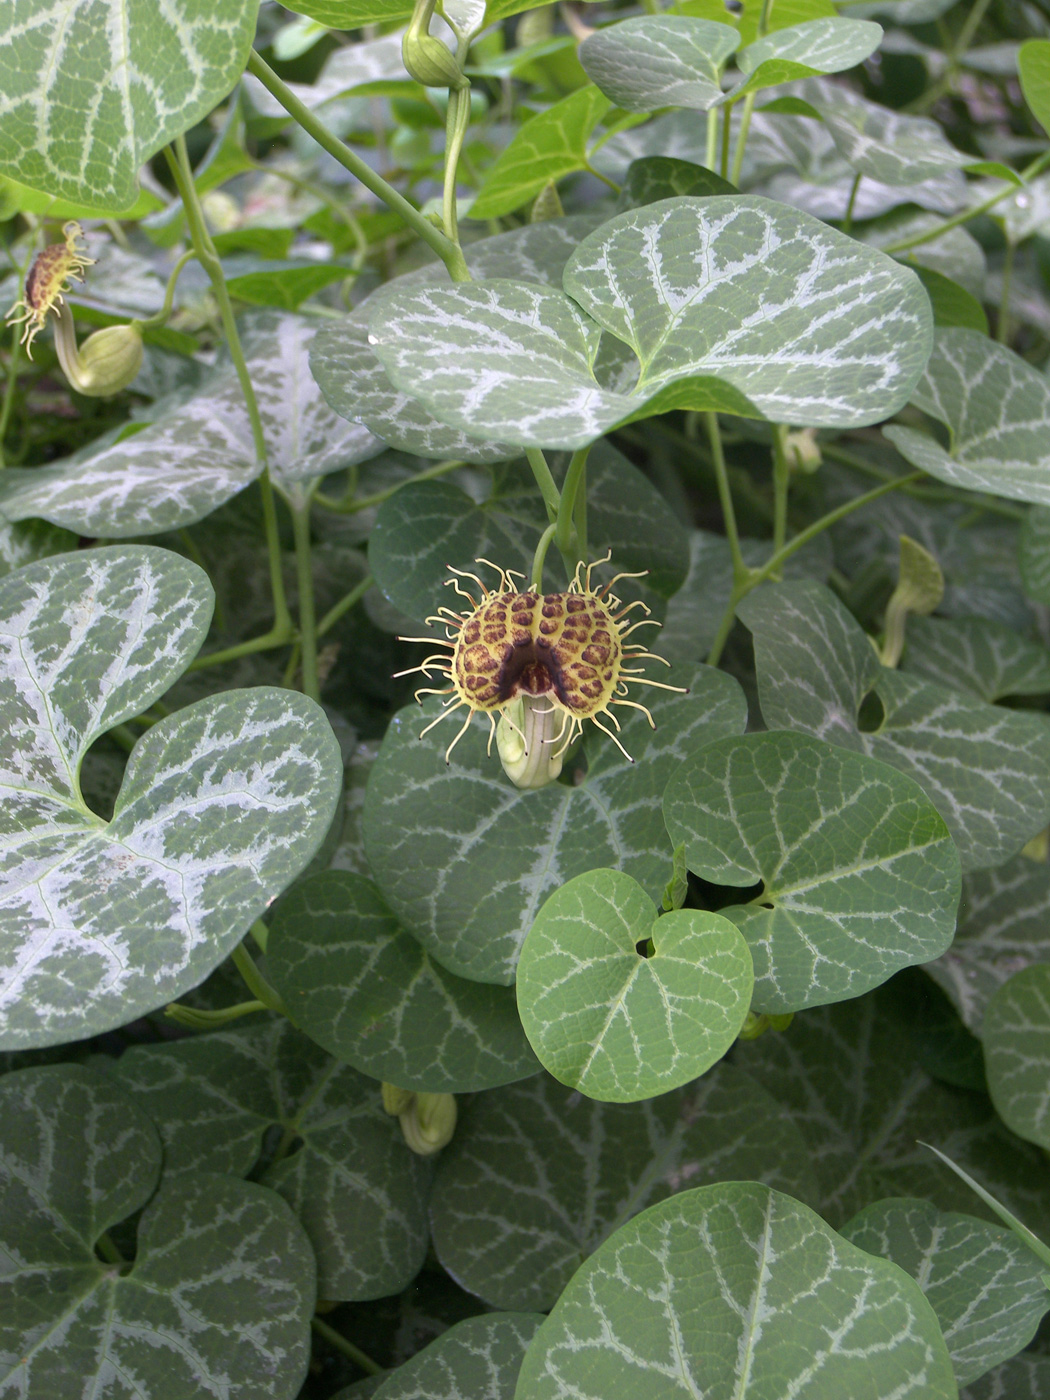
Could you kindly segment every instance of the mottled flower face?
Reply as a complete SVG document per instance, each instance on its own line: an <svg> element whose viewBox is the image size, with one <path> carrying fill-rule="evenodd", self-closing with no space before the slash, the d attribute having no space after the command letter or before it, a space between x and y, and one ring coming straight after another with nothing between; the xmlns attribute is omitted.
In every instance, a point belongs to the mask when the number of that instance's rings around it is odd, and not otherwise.
<svg viewBox="0 0 1050 1400"><path fill-rule="evenodd" d="M560 728L550 741L561 755L589 719L612 738L629 758L615 734L598 718L605 715L617 731L621 727L609 707L623 705L642 710L653 724L648 709L627 697L627 677L666 689L679 689L649 680L623 663L647 658L662 661L639 644L624 640L639 626L658 625L646 618L628 625L627 616L635 608L648 611L640 601L625 606L610 591L619 578L641 576L621 574L598 590L591 587L592 564L585 571L581 563L567 592L547 594L515 588L514 579L522 577L483 560L476 561L498 572L500 585L492 591L475 575L452 569L455 577L448 581L472 607L461 613L443 607L429 622L444 624L451 655L432 655L417 669L429 677L432 670L443 672L451 683L445 690L417 690L417 699L424 694L445 694L444 713L466 706L469 713L446 753L446 761L477 710L487 715L493 728L496 713L509 722L509 711L520 698L543 701L563 716ZM470 580L480 592L480 597L461 586L459 579Z"/></svg>
<svg viewBox="0 0 1050 1400"><path fill-rule="evenodd" d="M6 318L10 324L24 323L25 329L21 341L31 358L32 341L44 326L48 313L62 305L64 292L69 291L69 279L82 280L82 274L95 262L77 247L83 236L80 225L72 220L63 226L64 242L47 246L35 257L26 280L24 295L11 308Z"/></svg>

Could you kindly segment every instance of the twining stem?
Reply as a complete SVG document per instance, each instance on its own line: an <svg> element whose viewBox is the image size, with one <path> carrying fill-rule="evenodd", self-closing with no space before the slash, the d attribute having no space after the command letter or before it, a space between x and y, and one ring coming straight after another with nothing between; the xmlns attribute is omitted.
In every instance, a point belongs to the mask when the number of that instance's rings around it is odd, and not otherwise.
<svg viewBox="0 0 1050 1400"><path fill-rule="evenodd" d="M708 665L717 665L731 630L739 602L757 586L779 571L788 558L819 534L850 514L893 490L921 480L925 473L918 471L881 484L869 492L848 502L823 516L773 553L761 567L748 571L747 576L735 582L729 602L722 618L707 660Z"/></svg>
<svg viewBox="0 0 1050 1400"><path fill-rule="evenodd" d="M358 602L373 585L374 581L371 575L367 575L326 613L317 626L316 633L318 638L324 636L336 622Z"/></svg>
<svg viewBox="0 0 1050 1400"><path fill-rule="evenodd" d="M96 1248L98 1252L107 1263L119 1265L127 1262L116 1246L107 1232L103 1232L96 1241Z"/></svg>
<svg viewBox="0 0 1050 1400"><path fill-rule="evenodd" d="M245 983L253 994L265 1007L288 1017L289 1013L281 997L262 975L245 946L241 943L233 949L232 958Z"/></svg>
<svg viewBox="0 0 1050 1400"><path fill-rule="evenodd" d="M543 592L543 573L546 557L550 543L554 539L557 527L555 523L551 523L545 529L541 535L534 554L530 577L530 587L537 592Z"/></svg>
<svg viewBox="0 0 1050 1400"><path fill-rule="evenodd" d="M284 589L275 502L268 472L268 454L259 407L245 359L220 260L207 228L195 186L184 135L176 137L174 152L169 146L163 149L183 205L196 255L209 278L219 310L228 348L241 388L250 422L256 456L262 468L259 478L269 562L270 579L274 610L273 636L283 635L285 642L291 637L293 629Z"/></svg>
<svg viewBox="0 0 1050 1400"><path fill-rule="evenodd" d="M254 50L249 55L247 70L257 78L296 121L314 140L367 188L403 218L405 222L444 263L453 281L470 280L461 249L384 179L375 172L343 142L332 133L295 95Z"/></svg>
<svg viewBox="0 0 1050 1400"><path fill-rule="evenodd" d="M790 484L790 466L787 455L786 440L788 430L786 426L775 424L773 428L773 473L774 495L774 531L773 540L774 550L780 550L786 542L788 497Z"/></svg>
<svg viewBox="0 0 1050 1400"><path fill-rule="evenodd" d="M471 105L471 93L469 88L459 90L449 89L446 122L446 144L443 189L443 222L446 235L456 246L460 247L456 192L459 163L463 145L470 119Z"/></svg>
<svg viewBox="0 0 1050 1400"><path fill-rule="evenodd" d="M846 233L850 233L852 226L853 215L857 196L863 176L859 171L855 176L852 185L843 222L842 231Z"/></svg>
<svg viewBox="0 0 1050 1400"><path fill-rule="evenodd" d="M997 342L1005 345L1008 341L1010 316L1009 309L1015 246L1013 239L1007 238L1002 269L1002 281L996 337Z"/></svg>
<svg viewBox="0 0 1050 1400"><path fill-rule="evenodd" d="M749 576L751 572L742 557L734 508L717 415L713 412L706 412L704 416L710 442L719 498L722 509L726 534L730 549L733 568L734 588Z"/></svg>
<svg viewBox="0 0 1050 1400"><path fill-rule="evenodd" d="M733 185L739 185L745 148L755 100L757 94L753 91L746 94L743 102L736 146L734 153L730 180Z"/></svg>
<svg viewBox="0 0 1050 1400"><path fill-rule="evenodd" d="M215 1029L243 1016L268 1009L260 1000L251 1000L215 1010L206 1010L185 1006L180 1003L171 1003L165 1009L165 1015L177 1024L188 1029L199 1030Z"/></svg>
<svg viewBox="0 0 1050 1400"><path fill-rule="evenodd" d="M991 209L1002 200L1017 192L1017 187L1009 183L1004 183L1004 188L978 203L945 220L933 229L918 233L884 246L882 251L892 255L935 240L956 227ZM1020 179L1027 183L1042 171L1050 162L1050 150L1046 150L1020 172Z"/></svg>
<svg viewBox="0 0 1050 1400"><path fill-rule="evenodd" d="M525 454L531 468L545 504L549 519L552 523L557 520L560 498L560 493L541 448L530 447L525 449Z"/></svg>
<svg viewBox="0 0 1050 1400"><path fill-rule="evenodd" d="M363 497L356 497L356 471L352 472L351 486L343 497L337 499L315 491L313 498L314 503L334 512L351 514L380 505L405 486L438 477L464 466L463 459L451 459L435 463L429 467L382 491Z"/></svg>
<svg viewBox="0 0 1050 1400"><path fill-rule="evenodd" d="M576 525L577 508L582 497L585 506L586 493L585 488L581 494L581 484L585 482L586 467L591 444L573 453L562 487L557 513L554 538L559 551L566 560L567 569L569 559L573 557L573 566L586 556L586 536L581 542Z"/></svg>
<svg viewBox="0 0 1050 1400"><path fill-rule="evenodd" d="M292 506L292 514L298 589L299 637L301 648L303 691L310 699L320 702L320 689L317 665L317 638L315 600L313 583L310 529L310 505L308 500L304 505Z"/></svg>
<svg viewBox="0 0 1050 1400"><path fill-rule="evenodd" d="M904 494L920 499L941 502L953 501L975 508L980 512L988 512L1018 521L1023 520L1027 508L988 496L975 505L972 493L938 483L929 482L925 485L906 490ZM882 482L901 480L874 464L833 444L821 443L822 456Z"/></svg>
<svg viewBox="0 0 1050 1400"><path fill-rule="evenodd" d="M164 326L171 315L176 287L180 274L187 264L197 256L196 248L190 248L178 258L169 275L166 287L164 301L161 309L139 323L143 329Z"/></svg>
<svg viewBox="0 0 1050 1400"><path fill-rule="evenodd" d="M315 1316L311 1320L311 1325L318 1335L353 1361L370 1375L378 1375L384 1370L359 1348L322 1320Z"/></svg>

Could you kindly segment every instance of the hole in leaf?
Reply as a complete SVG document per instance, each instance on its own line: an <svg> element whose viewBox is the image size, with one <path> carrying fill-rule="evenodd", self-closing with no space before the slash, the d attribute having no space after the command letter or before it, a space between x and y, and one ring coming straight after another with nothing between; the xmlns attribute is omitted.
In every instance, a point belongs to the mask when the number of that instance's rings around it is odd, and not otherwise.
<svg viewBox="0 0 1050 1400"><path fill-rule="evenodd" d="M635 946L637 954L644 958L648 958L656 952L651 938L645 938L638 941Z"/></svg>
<svg viewBox="0 0 1050 1400"><path fill-rule="evenodd" d="M875 691L870 691L863 699L859 708L857 718L858 730L865 733L877 733L882 727L886 718L885 709L881 700Z"/></svg>

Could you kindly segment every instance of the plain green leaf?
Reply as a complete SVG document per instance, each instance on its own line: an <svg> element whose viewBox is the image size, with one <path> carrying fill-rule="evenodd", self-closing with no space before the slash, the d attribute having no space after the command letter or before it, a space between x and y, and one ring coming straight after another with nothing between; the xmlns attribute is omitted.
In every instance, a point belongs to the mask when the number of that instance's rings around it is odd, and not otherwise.
<svg viewBox="0 0 1050 1400"><path fill-rule="evenodd" d="M255 306L277 307L292 312L303 302L331 284L355 276L349 267L306 259L273 261L245 259L251 266L246 268L237 260L231 259L227 277L227 287L234 298Z"/></svg>
<svg viewBox="0 0 1050 1400"><path fill-rule="evenodd" d="M985 704L959 692L881 666L864 631L828 589L807 580L761 587L744 600L737 612L753 635L762 712L767 726L805 731L892 764L918 781L941 813L959 849L963 870L1000 864L1042 828L1050 816L1050 796L1044 776L1050 767L1050 730L1037 716ZM873 692L882 713L874 728L860 727L861 702Z"/></svg>
<svg viewBox="0 0 1050 1400"><path fill-rule="evenodd" d="M753 978L750 954L737 928L717 914L683 909L657 917L657 907L638 883L622 871L598 869L574 877L550 895L539 910L521 949L516 980L518 1005L525 1031L539 1059L556 1078L592 1098L618 1103L635 1102L678 1087L706 1071L726 1053L738 1035L750 1006Z"/></svg>
<svg viewBox="0 0 1050 1400"><path fill-rule="evenodd" d="M1041 1279L1043 1268L1009 1230L963 1214L941 1212L927 1201L898 1197L869 1205L841 1229L844 1237L870 1253L889 1259L916 1279L937 1314L959 1385L975 1380L1023 1349L1032 1339L1042 1316L1050 1306L1050 1294Z"/></svg>
<svg viewBox="0 0 1050 1400"><path fill-rule="evenodd" d="M583 1097L544 1073L506 1089L478 1095L463 1111L452 1143L444 1150L435 1179L430 1211L434 1245L441 1263L459 1283L494 1307L550 1309L578 1266L613 1232L635 1213L673 1193L686 1181L693 1186L726 1179L756 1180L813 1201L816 1189L807 1147L791 1117L747 1075L722 1060L696 1083L633 1105L600 1103Z"/></svg>
<svg viewBox="0 0 1050 1400"><path fill-rule="evenodd" d="M369 340L394 383L443 421L472 434L530 445L576 447L586 445L616 423L676 407L705 408L812 424L851 425L877 421L903 405L927 360L930 341L930 305L913 274L827 226L771 201L748 196L707 199L677 198L622 213L585 238L565 268L567 295L507 279L398 292L384 298L370 321ZM611 388L595 374L602 326L638 355L637 371L618 353Z"/></svg>
<svg viewBox="0 0 1050 1400"><path fill-rule="evenodd" d="M904 966L925 962L943 952L951 942L959 893L958 857L943 820L915 782L886 765L804 735L776 732L722 739L696 753L672 775L664 797L665 818L673 842L684 841L689 869L709 881L729 886L763 885L751 903L722 910L740 927L751 949L755 964L754 1010L779 1014L861 995Z"/></svg>
<svg viewBox="0 0 1050 1400"><path fill-rule="evenodd" d="M673 855L658 803L668 779L693 747L744 729L746 706L738 684L724 673L702 668L671 674L673 681L691 687L688 696L658 692L648 702L657 726L653 733L642 714L630 711L619 737L636 762L628 763L607 737L593 729L583 740L587 766L577 770L571 756L565 768L575 779L526 793L511 786L494 754L486 755L488 724L477 718L446 765L444 755L451 734L434 731L420 742L419 732L438 712L434 704L403 709L392 721L369 780L364 817L365 847L376 884L402 923L438 961L460 976L510 985L522 942L543 900L570 877L600 867L620 868L640 882L654 900L661 898Z"/></svg>
<svg viewBox="0 0 1050 1400"><path fill-rule="evenodd" d="M1043 39L1029 39L1021 45L1017 60L1017 67L1025 100L1030 110L1046 131L1050 131L1050 41Z"/></svg>
<svg viewBox="0 0 1050 1400"><path fill-rule="evenodd" d="M1032 963L1050 960L1050 866L1018 855L992 870L973 872L964 877L957 932L951 948L926 969L951 998L966 1026L980 1036L986 1005L992 996L1012 975Z"/></svg>
<svg viewBox="0 0 1050 1400"><path fill-rule="evenodd" d="M58 1044L124 1024L193 987L220 962L272 900L303 867L329 826L342 775L338 745L320 708L296 692L263 688L215 695L159 720L137 741L109 825L87 807L77 785L81 760L96 737L151 705L183 670L208 630L213 594L204 572L178 556L149 546L110 546L29 564L0 581L0 613L4 657L0 674L0 769L5 790L1 844L6 880L3 901L2 1041L9 1046Z"/></svg>
<svg viewBox="0 0 1050 1400"><path fill-rule="evenodd" d="M922 1396L924 1400L955 1400L957 1391L948 1354L933 1311L916 1284L897 1268L843 1240L806 1206L757 1183L726 1183L686 1191L648 1209L612 1236L578 1271L528 1349L515 1400L606 1400L613 1395L645 1395L655 1400L729 1394L747 1400L798 1393L820 1400L841 1400L845 1396Z"/></svg>
<svg viewBox="0 0 1050 1400"><path fill-rule="evenodd" d="M175 403L132 437L43 468L6 470L0 483L0 518L17 521L39 516L83 535L123 539L175 530L200 520L250 485L260 472L242 392L233 367L218 366L194 397ZM258 400L273 478L279 484L325 475L375 455L383 446L363 425L346 422L329 409L309 371L308 349L315 330L312 322L295 316L261 312L243 331L247 363Z"/></svg>
<svg viewBox="0 0 1050 1400"><path fill-rule="evenodd" d="M987 316L980 301L964 288L930 267L918 266L916 271L930 299L935 326L939 328L960 327L988 336Z"/></svg>
<svg viewBox="0 0 1050 1400"><path fill-rule="evenodd" d="M1039 1233L1050 1227L1050 1189L1041 1152L1008 1132L984 1095L932 1080L912 1058L907 1023L901 1023L898 990L892 985L855 1000L812 1009L794 1019L788 1030L737 1046L733 1061L752 1076L790 1113L809 1145L821 1190L820 1213L836 1227L876 1199L892 1195L926 1197L941 1208L986 1216L969 1187L943 1166L922 1143L931 1142L944 1149Z"/></svg>
<svg viewBox="0 0 1050 1400"><path fill-rule="evenodd" d="M1050 1357L1037 1354L1027 1353L1016 1357L996 1368L978 1381L967 1386L960 1394L960 1400L1047 1400L1050 1395Z"/></svg>
<svg viewBox="0 0 1050 1400"><path fill-rule="evenodd" d="M578 51L579 60L590 78L619 108L632 112L649 112L659 107L674 106L706 111L718 103L722 95L720 76L726 61L739 45L739 33L730 24L677 15L648 15L619 21L585 38Z"/></svg>
<svg viewBox="0 0 1050 1400"><path fill-rule="evenodd" d="M332 1299L369 1299L395 1293L408 1285L421 1266L427 1245L426 1198L431 1166L407 1147L396 1119L383 1111L377 1082L336 1061L283 1018L270 1017L265 1021L166 1044L132 1048L109 1068L117 1083L154 1121L163 1141L166 1179L207 1170L243 1176L256 1169L267 1132L276 1125L293 1145L278 1161L263 1159L262 1181L283 1196L302 1222L317 1256L320 1295Z"/></svg>
<svg viewBox="0 0 1050 1400"><path fill-rule="evenodd" d="M557 180L587 167L587 143L595 128L609 110L612 102L591 84L580 89L524 122L505 149L486 173L470 210L470 218L477 220L499 218L513 211L537 195L548 182Z"/></svg>
<svg viewBox="0 0 1050 1400"><path fill-rule="evenodd" d="M225 1400L293 1400L310 1361L309 1320L315 1299L314 1260L301 1227L279 1197L262 1186L208 1173L194 1173L161 1188L138 1221L136 1258L131 1268L101 1262L94 1248L101 1233L150 1200L160 1169L160 1144L145 1115L116 1087L76 1066L62 1065L9 1073L0 1084L0 1244L10 1262L0 1289L0 1384L9 1393L60 1400L87 1392L131 1395L124 1382L131 1377L141 1400L190 1395Z"/></svg>
<svg viewBox="0 0 1050 1400"><path fill-rule="evenodd" d="M256 27L258 0L226 0L220 8L203 0L171 0L160 7L154 0L26 0L21 4L7 3L0 15L0 162L7 175L25 184L108 213L119 213L136 202L138 168L163 146L201 120L232 90L245 65Z"/></svg>
<svg viewBox="0 0 1050 1400"><path fill-rule="evenodd" d="M913 404L948 428L950 446L946 449L930 434L906 426L889 426L883 433L909 462L939 479L956 486L1045 505L1050 501L1050 381L1014 352L971 329L941 329L936 333L933 352L912 397Z"/></svg>
<svg viewBox="0 0 1050 1400"><path fill-rule="evenodd" d="M1041 695L1050 693L1050 651L1044 646L1027 640L1016 631L1001 623L980 617L951 618L912 616L907 621L906 648L902 669L934 682L956 688L989 702L1016 695Z"/></svg>
<svg viewBox="0 0 1050 1400"><path fill-rule="evenodd" d="M539 1067L522 1030L511 990L457 978L440 966L399 924L370 880L340 871L330 871L297 884L277 907L268 937L267 964L271 980L287 1004L296 1024L331 1053L371 1077L417 1092L465 1093L495 1087L535 1073Z"/></svg>
<svg viewBox="0 0 1050 1400"><path fill-rule="evenodd" d="M536 1313L497 1313L469 1318L455 1324L382 1381L374 1393L376 1400L468 1400L513 1400L515 1385L525 1352L543 1318Z"/></svg>
<svg viewBox="0 0 1050 1400"><path fill-rule="evenodd" d="M1050 1143L1050 961L1040 961L1019 971L993 993L986 1007L982 1031L990 1095L1001 1117L1013 1131L1047 1149Z"/></svg>

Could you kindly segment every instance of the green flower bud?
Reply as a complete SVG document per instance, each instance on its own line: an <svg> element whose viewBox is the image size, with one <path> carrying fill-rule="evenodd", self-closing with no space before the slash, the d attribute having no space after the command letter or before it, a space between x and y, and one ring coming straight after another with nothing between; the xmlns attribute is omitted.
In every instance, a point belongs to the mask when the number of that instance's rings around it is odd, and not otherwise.
<svg viewBox="0 0 1050 1400"><path fill-rule="evenodd" d="M562 712L554 709L549 699L525 694L504 709L496 728L497 749L504 770L516 786L525 789L541 788L556 780L561 773L566 745L564 741L565 718Z"/></svg>
<svg viewBox="0 0 1050 1400"><path fill-rule="evenodd" d="M62 369L73 388L87 397L107 397L120 392L136 378L143 361L142 329L134 322L104 328L91 334L81 347L77 347L73 318L68 306L64 305L59 310L55 333L56 352Z"/></svg>
<svg viewBox="0 0 1050 1400"><path fill-rule="evenodd" d="M412 1107L398 1117L405 1140L410 1149L419 1155L431 1155L442 1149L452 1139L457 1119L457 1107L455 1097L448 1093L421 1093L416 1095Z"/></svg>
<svg viewBox="0 0 1050 1400"><path fill-rule="evenodd" d="M413 1105L415 1098L414 1093L383 1081L381 1088L382 1099L384 1110L392 1116L398 1116L408 1111Z"/></svg>
<svg viewBox="0 0 1050 1400"><path fill-rule="evenodd" d="M413 79L428 87L462 90L468 88L469 84L453 54L440 40L424 32L414 32L411 25L402 38L402 52L405 69Z"/></svg>

